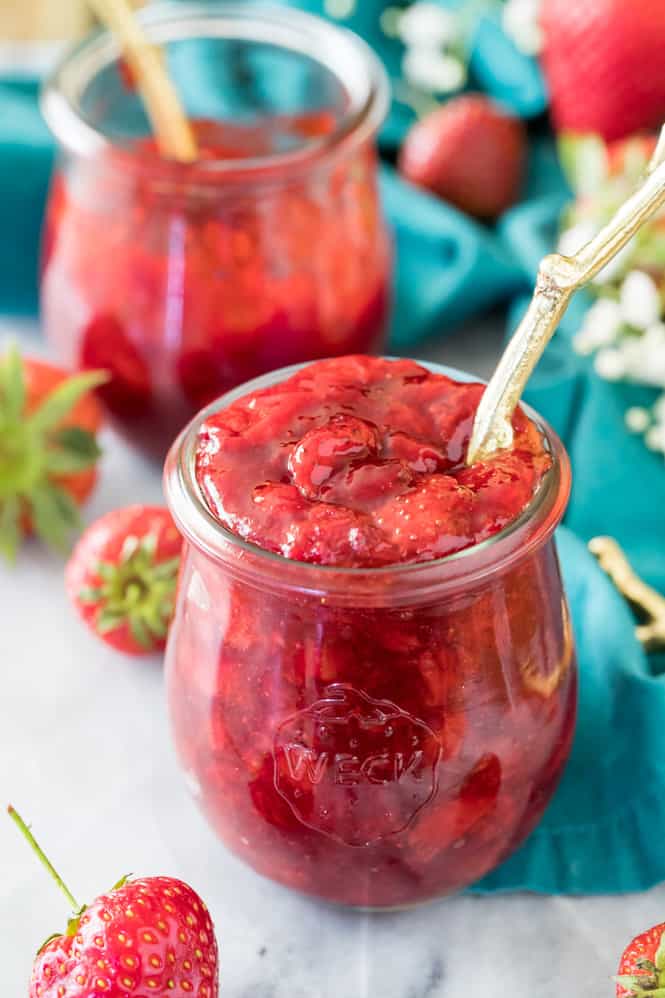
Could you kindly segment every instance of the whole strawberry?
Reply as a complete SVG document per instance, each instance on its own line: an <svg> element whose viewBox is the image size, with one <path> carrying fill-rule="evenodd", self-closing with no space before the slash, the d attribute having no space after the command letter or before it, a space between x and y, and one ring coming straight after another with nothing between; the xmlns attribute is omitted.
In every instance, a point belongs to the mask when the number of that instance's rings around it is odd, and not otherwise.
<svg viewBox="0 0 665 998"><path fill-rule="evenodd" d="M665 117L665 74L663 70L663 53L665 49L665 4L660 0L639 0L633 3L622 0L543 0L540 23L543 39L541 59L549 90L554 124L560 130L597 133L610 141L640 130L660 125Z"/></svg>
<svg viewBox="0 0 665 998"><path fill-rule="evenodd" d="M615 981L617 985L616 993L619 998L626 996L658 996L665 995L665 923L661 923L635 937L623 952Z"/></svg>
<svg viewBox="0 0 665 998"><path fill-rule="evenodd" d="M67 565L65 575L66 588L75 607L94 633L116 649L134 655L147 654L164 648L174 606L182 540L167 509L155 506L135 505L110 512L89 526L78 542Z"/></svg>
<svg viewBox="0 0 665 998"><path fill-rule="evenodd" d="M101 408L91 390L106 381L106 375L99 371L73 376L63 369L36 358L22 358L14 346L0 360L0 551L9 561L13 561L24 536L33 532L53 548L66 549L71 532L79 526L78 508L90 494L96 481L96 464L100 455L95 436L102 422Z"/></svg>
<svg viewBox="0 0 665 998"><path fill-rule="evenodd" d="M503 111L498 105L485 96L470 94L452 99L416 123L407 135L399 159L399 171L411 182L431 191L468 214L484 219L495 219L517 200L523 178L527 146L525 130L520 120Z"/></svg>
<svg viewBox="0 0 665 998"><path fill-rule="evenodd" d="M218 998L218 950L212 922L205 904L191 887L167 876L124 881L86 906L79 906L40 849L20 816L10 807L10 814L64 892L75 913L63 934L55 935L46 942L35 958L29 989L29 998L140 998L149 995L177 998Z"/></svg>

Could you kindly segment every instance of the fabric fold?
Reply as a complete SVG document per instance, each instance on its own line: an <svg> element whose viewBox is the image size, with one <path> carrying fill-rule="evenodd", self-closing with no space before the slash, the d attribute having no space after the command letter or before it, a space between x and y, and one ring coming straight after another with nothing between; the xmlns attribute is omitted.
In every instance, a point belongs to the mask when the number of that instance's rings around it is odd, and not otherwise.
<svg viewBox="0 0 665 998"><path fill-rule="evenodd" d="M658 763L665 734L665 680L652 676L645 654L634 636L634 623L629 609L585 547L567 528L559 528L557 539L561 564L571 610L580 669L579 717L572 754L558 789L540 825L517 852L489 876L471 889L476 893L523 890L552 894L600 894L646 889L665 878L665 850L658 830L665 826L665 771Z"/></svg>

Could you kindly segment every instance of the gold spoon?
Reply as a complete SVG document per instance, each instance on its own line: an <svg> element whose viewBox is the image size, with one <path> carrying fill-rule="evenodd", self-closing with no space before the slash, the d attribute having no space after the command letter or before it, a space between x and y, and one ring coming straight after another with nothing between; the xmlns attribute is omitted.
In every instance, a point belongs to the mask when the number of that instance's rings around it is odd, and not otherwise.
<svg viewBox="0 0 665 998"><path fill-rule="evenodd" d="M618 543L612 537L600 536L592 539L588 545L589 549L597 558L601 567L610 578L621 595L644 617L646 622L637 626L635 632L638 639L648 651L652 651L665 648L665 597L646 583L635 573Z"/></svg>
<svg viewBox="0 0 665 998"><path fill-rule="evenodd" d="M496 451L510 447L513 439L511 419L528 380L565 311L574 292L592 280L650 218L665 205L665 126L663 126L657 145L648 167L645 179L638 189L619 209L607 225L575 255L569 257L557 254L548 255L541 262L532 299L525 315L508 344L483 394L476 413L466 460L467 465L488 459Z"/></svg>
<svg viewBox="0 0 665 998"><path fill-rule="evenodd" d="M197 142L191 125L184 112L179 97L157 48L150 44L128 0L87 0L99 19L117 36L124 55L134 75L154 131L160 153L167 158L187 163L195 161L198 157Z"/></svg>

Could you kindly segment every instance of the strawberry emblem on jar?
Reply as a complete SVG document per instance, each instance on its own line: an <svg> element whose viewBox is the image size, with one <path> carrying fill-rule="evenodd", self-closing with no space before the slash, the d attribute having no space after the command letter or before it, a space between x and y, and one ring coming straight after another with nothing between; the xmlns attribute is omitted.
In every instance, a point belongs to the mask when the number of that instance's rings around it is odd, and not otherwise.
<svg viewBox="0 0 665 998"><path fill-rule="evenodd" d="M437 766L442 753L441 742L426 724L387 700L378 700L345 684L335 684L328 687L323 698L284 721L277 730L274 745L275 787L303 824L347 845L359 847L372 844L404 830L433 797L437 787Z"/></svg>

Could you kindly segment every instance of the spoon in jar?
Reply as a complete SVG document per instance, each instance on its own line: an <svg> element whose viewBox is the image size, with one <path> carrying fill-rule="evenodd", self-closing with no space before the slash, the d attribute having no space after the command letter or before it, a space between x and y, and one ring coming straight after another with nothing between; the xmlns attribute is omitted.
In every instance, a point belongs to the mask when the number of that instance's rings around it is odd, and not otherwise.
<svg viewBox="0 0 665 998"><path fill-rule="evenodd" d="M509 448L513 441L512 416L532 372L558 325L574 292L591 281L653 215L665 205L665 129L664 125L643 182L634 194L623 204L605 227L573 256L548 255L541 262L532 299L526 313L507 346L481 398L475 417L466 460L467 465L490 458L496 451Z"/></svg>
<svg viewBox="0 0 665 998"><path fill-rule="evenodd" d="M198 157L198 147L192 127L183 109L177 92L158 49L149 42L128 0L87 0L98 18L114 33L119 42L125 58L134 76L152 126L160 153L167 158L186 163L194 162Z"/></svg>

